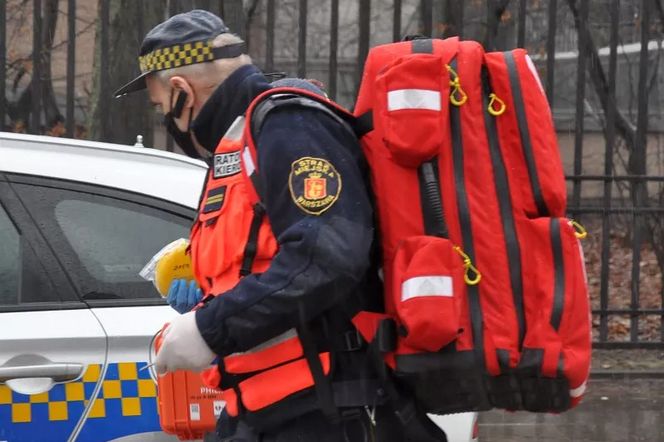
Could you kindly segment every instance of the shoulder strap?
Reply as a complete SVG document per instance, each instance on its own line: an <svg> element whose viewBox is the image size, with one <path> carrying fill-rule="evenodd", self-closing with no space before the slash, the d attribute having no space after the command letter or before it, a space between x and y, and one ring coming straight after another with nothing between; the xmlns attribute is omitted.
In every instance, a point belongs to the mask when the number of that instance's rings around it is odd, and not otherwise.
<svg viewBox="0 0 664 442"><path fill-rule="evenodd" d="M359 138L372 129L371 117L359 120L349 112L337 104L324 97L303 89L283 87L270 89L257 97L248 108L246 116L245 138L247 145L243 157L247 174L253 185L258 200L262 202L264 194L261 181L257 172L257 157L255 147L255 141L258 137L267 117L272 111L286 107L296 107L314 109L324 113L332 118L355 137Z"/></svg>
<svg viewBox="0 0 664 442"><path fill-rule="evenodd" d="M332 118L355 136L359 137L364 134L358 132L358 125L355 117L349 113L343 114L336 108L321 101L312 99L310 95L301 95L290 92L285 94L274 95L262 101L254 108L254 112L250 120L251 124L250 130L253 138L256 139L269 113L276 109L280 109L286 107L298 107L319 110Z"/></svg>
<svg viewBox="0 0 664 442"><path fill-rule="evenodd" d="M246 114L245 138L248 144L243 155L243 162L252 164L249 168L245 165L247 174L258 197L253 206L253 217L243 255L242 266L240 270L240 278L251 273L257 250L258 237L261 225L265 215L265 209L262 202L264 198L264 189L256 169L257 161L254 148L254 141L258 136L268 114L278 108L289 106L297 106L319 110L332 118L347 130L356 136L352 126L355 120L353 116L333 103L308 91L292 88L274 88L259 96L250 106Z"/></svg>
<svg viewBox="0 0 664 442"><path fill-rule="evenodd" d="M256 202L253 207L253 215L248 236L243 255L242 265L239 274L240 278L246 276L252 273L253 265L258 249L258 239L265 212L264 205L260 202Z"/></svg>

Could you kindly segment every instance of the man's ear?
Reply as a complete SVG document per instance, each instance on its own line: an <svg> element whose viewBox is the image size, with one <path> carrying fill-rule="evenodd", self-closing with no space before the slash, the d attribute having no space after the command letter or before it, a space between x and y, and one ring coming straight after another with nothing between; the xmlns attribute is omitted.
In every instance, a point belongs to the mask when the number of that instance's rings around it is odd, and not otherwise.
<svg viewBox="0 0 664 442"><path fill-rule="evenodd" d="M182 91L187 94L187 98L184 104L183 108L186 109L193 107L195 100L195 94L194 90L184 77L178 76L174 76L169 79L170 86L177 92Z"/></svg>

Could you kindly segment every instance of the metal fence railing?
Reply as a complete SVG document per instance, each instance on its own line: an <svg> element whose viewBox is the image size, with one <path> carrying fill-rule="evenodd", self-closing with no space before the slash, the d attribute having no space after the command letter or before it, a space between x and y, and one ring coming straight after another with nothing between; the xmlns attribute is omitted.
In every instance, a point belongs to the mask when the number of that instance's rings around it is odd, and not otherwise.
<svg viewBox="0 0 664 442"><path fill-rule="evenodd" d="M166 16L198 6L222 15L229 26L246 39L255 63L266 71L282 70L301 77L315 76L325 83L330 96L348 106L352 105L367 54L371 46L401 39L406 34L418 33L436 37L458 36L480 40L488 50L506 50L517 46L529 48L538 68L555 115L565 105L574 116L569 123L556 122L559 133L570 141L564 157L569 188L569 214L590 226L594 233L589 250L595 345L599 347L664 347L664 318L662 276L664 261L664 146L661 100L664 95L664 63L660 58L664 36L664 14L662 3L655 0L550 0L546 2L530 0L464 2L451 0L160 0L138 2L135 29L124 30L134 36L131 47L117 46L119 20L114 19L116 0L55 0L66 44L65 89L56 101L62 104L65 136L74 137L77 122L80 60L90 58L91 76L98 75L89 105L99 127L95 139L117 141L116 113L110 99L111 91L124 80L111 75L117 51L137 51L143 34ZM17 99L8 75L13 44L7 37L16 4L31 4L32 18L30 105L27 132L42 134L50 123L44 118L44 92L51 73L44 70L54 45L53 19L45 12L54 0L13 1L0 0L0 85L0 120L5 128L12 126L10 95ZM95 20L93 52L80 53L77 20ZM577 42L572 53L559 47L563 32L566 44ZM90 11L91 17L81 17L83 9ZM173 151L172 140L166 147Z"/></svg>

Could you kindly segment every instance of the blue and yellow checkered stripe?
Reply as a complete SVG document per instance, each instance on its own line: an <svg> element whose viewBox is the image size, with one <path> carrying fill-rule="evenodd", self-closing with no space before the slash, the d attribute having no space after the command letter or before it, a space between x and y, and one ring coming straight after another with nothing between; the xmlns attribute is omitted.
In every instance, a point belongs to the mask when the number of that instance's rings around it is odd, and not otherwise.
<svg viewBox="0 0 664 442"><path fill-rule="evenodd" d="M168 69L214 60L213 47L210 41L198 41L190 43L180 44L168 47L159 48L143 56L139 56L139 66L142 73Z"/></svg>
<svg viewBox="0 0 664 442"><path fill-rule="evenodd" d="M72 430L88 403L96 385L100 380L101 365L89 365L81 380L74 382L55 385L49 392L35 395L23 395L14 392L4 385L0 385L0 440L21 440L20 435L28 436L22 429L31 433L33 428L39 428L41 431L51 429L63 435ZM99 436L100 426L117 436L143 431L159 431L157 411L157 389L147 370L139 370L147 364L143 362L122 362L109 364L99 395L93 403L83 433L93 430ZM124 428L113 428L113 423L118 424L122 423Z"/></svg>

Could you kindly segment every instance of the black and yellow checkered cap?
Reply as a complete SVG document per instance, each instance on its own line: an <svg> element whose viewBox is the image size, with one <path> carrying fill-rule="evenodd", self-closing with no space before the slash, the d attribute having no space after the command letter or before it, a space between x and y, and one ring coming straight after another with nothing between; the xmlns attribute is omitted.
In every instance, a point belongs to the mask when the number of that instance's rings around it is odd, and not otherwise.
<svg viewBox="0 0 664 442"><path fill-rule="evenodd" d="M247 52L244 44L237 44L221 47L213 47L211 43L218 35L229 32L229 29L219 17L207 11L201 10L193 10L186 13L175 15L151 30L143 40L138 58L140 71L140 75L116 91L114 95L117 97L146 88L145 77L154 72L210 61L222 58L233 58Z"/></svg>

